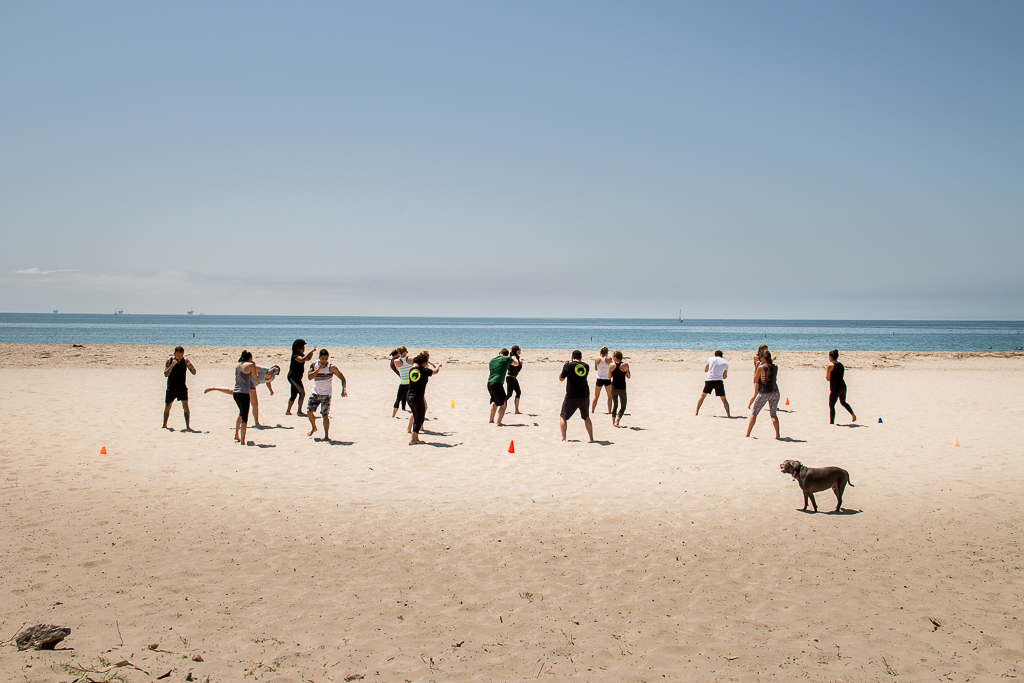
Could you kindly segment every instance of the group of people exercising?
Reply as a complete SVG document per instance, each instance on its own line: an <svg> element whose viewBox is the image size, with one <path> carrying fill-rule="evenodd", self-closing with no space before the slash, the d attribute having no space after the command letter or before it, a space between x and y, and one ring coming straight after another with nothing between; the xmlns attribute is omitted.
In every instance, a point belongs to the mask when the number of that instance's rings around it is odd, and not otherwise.
<svg viewBox="0 0 1024 683"><path fill-rule="evenodd" d="M591 368L577 349L562 367L558 380L566 382L566 392L560 412L561 440L566 441L567 423L578 411L584 422L590 441L594 441L590 413L595 411L603 388L614 427L619 427L627 406L627 379L631 378L630 369L621 350L610 354L608 347L602 347L593 361L597 376L594 394L591 400L589 378ZM347 397L347 380L338 367L330 362L330 352L321 348L315 362L311 362L318 349L307 351L305 339L298 339L293 343L287 379L291 390L285 414L290 416L297 399L296 415L309 418L311 426L309 437L317 433L316 410L320 411L325 441L330 441L330 412L334 376L341 381L341 397ZM429 352L423 351L410 359L408 349L401 345L390 353L390 367L400 380L392 416L397 417L399 408L410 413L407 432L411 435L409 445L421 443L419 438L427 412L426 387L430 377L440 372L442 365L430 363ZM235 423L235 441L246 445L246 431L250 409L259 428L257 387L264 383L273 396L272 382L280 372L280 366L261 367L255 363L251 352L245 350L235 366L234 388L210 387L205 392L217 391L232 395L239 410ZM514 396L514 413L519 415L522 392L518 377L524 365L519 345L503 348L488 363L487 391L490 399L490 422L501 428L509 400ZM767 405L777 439L781 438L777 413L780 397L777 365L766 345L761 345L754 358L754 393L748 402L750 412L746 434L749 438L761 410ZM186 372L196 375L196 369L185 356L183 347L177 346L165 366L167 385L163 424L165 429L174 400L182 402L186 431L191 431ZM705 365L706 379L696 410L697 415L706 397L713 393L721 398L727 417L731 416L724 383L728 375L728 366L722 351L716 351ZM846 401L845 367L838 360L838 349L828 352L826 376L830 389L830 424L835 423L835 405L838 401L856 422L856 414ZM307 401L303 376L314 383Z"/></svg>

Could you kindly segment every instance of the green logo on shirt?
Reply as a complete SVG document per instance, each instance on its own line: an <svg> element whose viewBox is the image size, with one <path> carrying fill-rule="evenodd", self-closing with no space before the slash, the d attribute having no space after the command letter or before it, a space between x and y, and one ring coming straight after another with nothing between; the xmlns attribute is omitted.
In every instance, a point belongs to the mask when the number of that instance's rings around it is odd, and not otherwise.
<svg viewBox="0 0 1024 683"><path fill-rule="evenodd" d="M587 372L586 366L582 364L576 365L574 370L576 375L582 377L586 376Z"/></svg>
<svg viewBox="0 0 1024 683"><path fill-rule="evenodd" d="M421 377L421 372L417 369L412 369L409 376L411 382L418 382Z"/></svg>

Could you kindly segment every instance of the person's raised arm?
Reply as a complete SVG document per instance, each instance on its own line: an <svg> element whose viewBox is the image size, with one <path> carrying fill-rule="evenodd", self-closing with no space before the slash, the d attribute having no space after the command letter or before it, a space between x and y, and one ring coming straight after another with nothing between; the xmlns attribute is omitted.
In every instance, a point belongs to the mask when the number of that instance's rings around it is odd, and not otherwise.
<svg viewBox="0 0 1024 683"><path fill-rule="evenodd" d="M316 364L312 365L310 369L307 374L307 379L311 380L315 378L317 373L320 368L320 363L319 360Z"/></svg>
<svg viewBox="0 0 1024 683"><path fill-rule="evenodd" d="M305 355L302 359L302 363L308 362L311 360L314 354L317 350L317 348L315 347Z"/></svg>
<svg viewBox="0 0 1024 683"><path fill-rule="evenodd" d="M175 359L172 357L168 359L165 369L164 376L168 378L175 364Z"/></svg>
<svg viewBox="0 0 1024 683"><path fill-rule="evenodd" d="M184 360L184 361L188 370L194 375L196 374L196 370L192 363L187 359Z"/></svg>
<svg viewBox="0 0 1024 683"><path fill-rule="evenodd" d="M434 375L438 374L443 364L444 363L440 363L436 365L436 366L433 370Z"/></svg>

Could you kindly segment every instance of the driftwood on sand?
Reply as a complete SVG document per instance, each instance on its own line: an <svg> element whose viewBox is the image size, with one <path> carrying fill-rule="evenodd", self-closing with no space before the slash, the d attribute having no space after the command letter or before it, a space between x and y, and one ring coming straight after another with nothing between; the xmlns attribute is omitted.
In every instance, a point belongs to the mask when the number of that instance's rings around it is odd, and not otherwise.
<svg viewBox="0 0 1024 683"><path fill-rule="evenodd" d="M38 650L52 650L71 633L71 629L48 624L39 624L32 627L25 629L16 635L14 640L19 650L33 649Z"/></svg>

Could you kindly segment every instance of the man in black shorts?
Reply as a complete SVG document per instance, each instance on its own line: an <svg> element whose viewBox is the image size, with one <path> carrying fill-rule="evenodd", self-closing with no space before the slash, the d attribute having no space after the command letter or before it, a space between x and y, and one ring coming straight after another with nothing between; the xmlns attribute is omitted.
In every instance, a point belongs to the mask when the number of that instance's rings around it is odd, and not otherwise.
<svg viewBox="0 0 1024 683"><path fill-rule="evenodd" d="M506 411L507 401L504 386L505 377L512 360L506 347L499 351L499 355L489 361L489 374L487 387L490 398L490 414L489 423L494 423L497 411L497 426L502 427L502 419Z"/></svg>
<svg viewBox="0 0 1024 683"><path fill-rule="evenodd" d="M699 414L700 409L705 397L713 391L721 398L726 412L726 417L731 417L730 412L730 407L726 397L724 381L727 377L728 365L724 360L722 351L718 349L708 361L704 370L708 373L702 394L698 402L695 415Z"/></svg>
<svg viewBox="0 0 1024 683"><path fill-rule="evenodd" d="M176 400L180 400L182 404L186 431L190 431L190 414L188 402L188 390L186 384L186 371L190 371L195 376L196 370L189 360L184 357L184 349L181 345L174 348L174 355L166 362L164 375L167 379L167 384L165 398L165 408L163 416L163 428L167 428L167 424L172 404Z"/></svg>
<svg viewBox="0 0 1024 683"><path fill-rule="evenodd" d="M560 413L560 429L562 441L566 440L567 421L578 409L584 421L590 442L594 442L592 423L590 417L590 391L588 381L589 365L582 361L582 352L576 349L572 354L572 360L564 365L559 377L559 381L566 381L566 393Z"/></svg>

